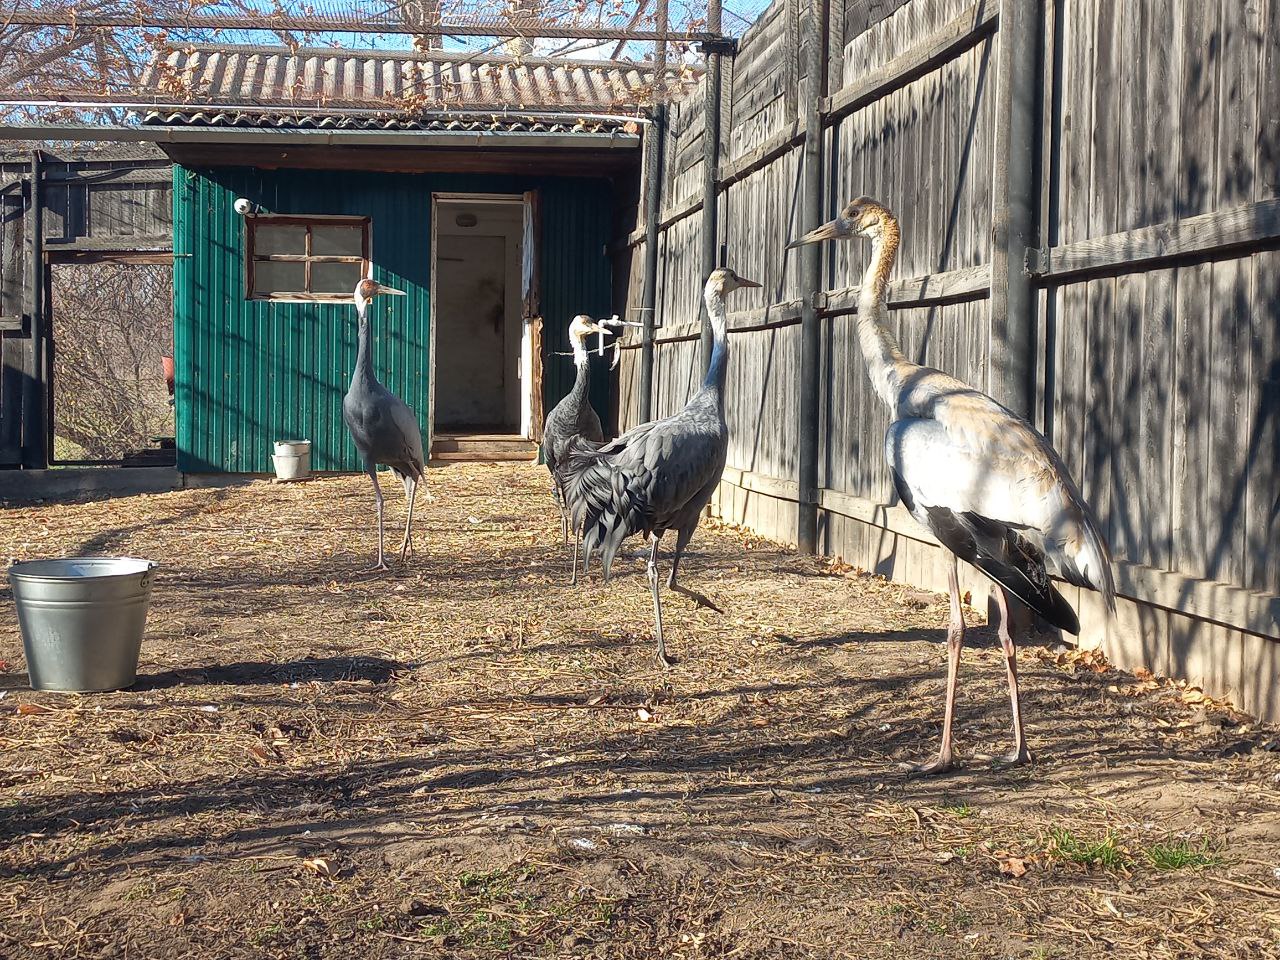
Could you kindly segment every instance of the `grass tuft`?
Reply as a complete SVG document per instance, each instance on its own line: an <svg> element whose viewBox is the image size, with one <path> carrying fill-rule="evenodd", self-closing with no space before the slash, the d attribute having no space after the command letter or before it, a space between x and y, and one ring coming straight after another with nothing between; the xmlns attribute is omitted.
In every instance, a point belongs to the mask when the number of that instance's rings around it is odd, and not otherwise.
<svg viewBox="0 0 1280 960"><path fill-rule="evenodd" d="M1127 865L1128 858L1120 847L1115 833L1109 831L1101 840L1084 840L1065 828L1052 828L1049 833L1048 852L1053 856L1089 867L1099 867L1110 870L1121 870Z"/></svg>
<svg viewBox="0 0 1280 960"><path fill-rule="evenodd" d="M1160 870L1174 870L1188 868L1201 868L1220 864L1223 860L1209 845L1208 840L1202 840L1198 845L1186 840L1171 840L1166 842L1154 844L1145 851L1145 856L1150 865Z"/></svg>

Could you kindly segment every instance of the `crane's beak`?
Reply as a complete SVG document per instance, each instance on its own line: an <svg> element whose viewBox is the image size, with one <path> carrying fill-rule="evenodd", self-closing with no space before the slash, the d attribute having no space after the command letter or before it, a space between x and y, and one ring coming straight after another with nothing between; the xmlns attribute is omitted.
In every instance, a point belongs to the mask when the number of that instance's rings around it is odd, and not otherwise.
<svg viewBox="0 0 1280 960"><path fill-rule="evenodd" d="M736 277L736 286L739 288L758 288L762 286L762 284L742 277Z"/></svg>
<svg viewBox="0 0 1280 960"><path fill-rule="evenodd" d="M791 249L806 245L833 239L844 239L852 235L849 225L843 218L837 218L820 226L787 245L787 249Z"/></svg>
<svg viewBox="0 0 1280 960"><path fill-rule="evenodd" d="M400 296L405 296L407 295L406 291L380 284L378 284L375 293Z"/></svg>

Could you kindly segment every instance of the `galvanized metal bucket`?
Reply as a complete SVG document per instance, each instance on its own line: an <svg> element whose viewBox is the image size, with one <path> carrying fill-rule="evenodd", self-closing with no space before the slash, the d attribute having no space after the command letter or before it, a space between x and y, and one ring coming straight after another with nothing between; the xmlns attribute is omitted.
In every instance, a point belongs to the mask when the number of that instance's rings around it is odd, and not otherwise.
<svg viewBox="0 0 1280 960"><path fill-rule="evenodd" d="M135 682L156 564L146 559L102 557L15 562L9 569L9 579L14 595L31 686L40 690L88 692L122 689Z"/></svg>

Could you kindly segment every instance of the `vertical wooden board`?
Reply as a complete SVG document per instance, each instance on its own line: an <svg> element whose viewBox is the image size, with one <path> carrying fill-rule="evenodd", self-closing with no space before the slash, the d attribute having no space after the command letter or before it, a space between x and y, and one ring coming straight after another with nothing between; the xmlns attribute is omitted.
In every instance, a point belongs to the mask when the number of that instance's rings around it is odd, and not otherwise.
<svg viewBox="0 0 1280 960"><path fill-rule="evenodd" d="M1144 67L1149 31L1146 21L1150 15L1150 3L1118 3L1117 42L1117 63L1118 81L1113 96L1117 105L1118 129L1118 162L1114 173L1118 182L1118 202L1115 230L1127 230L1148 224L1143 218L1146 184L1149 174L1145 167L1144 124L1135 121L1147 110L1146 71Z"/></svg>
<svg viewBox="0 0 1280 960"><path fill-rule="evenodd" d="M1153 271L1145 276L1145 300L1141 315L1141 350L1139 388L1141 424L1139 432L1138 481L1134 490L1145 497L1150 490L1173 491L1170 441L1171 387L1175 382L1175 317L1177 282L1175 269ZM1138 527L1136 561L1160 569L1171 569L1171 550L1170 503L1168 497L1149 498L1152 506L1145 522Z"/></svg>
<svg viewBox="0 0 1280 960"><path fill-rule="evenodd" d="M1112 530L1111 487L1112 457L1116 447L1113 437L1112 404L1112 367L1111 356L1114 346L1115 279L1099 279L1087 284L1086 318L1085 469L1082 480L1084 496L1094 510L1104 531Z"/></svg>
<svg viewBox="0 0 1280 960"><path fill-rule="evenodd" d="M1174 215L1183 218L1211 212L1215 200L1218 171L1217 156L1217 85L1220 63L1219 6L1211 2L1198 3L1187 0L1181 25L1184 32L1181 73L1182 79L1181 137L1177 143L1180 148L1179 179Z"/></svg>
<svg viewBox="0 0 1280 960"><path fill-rule="evenodd" d="M1120 158L1118 141L1121 119L1117 107L1120 73L1133 74L1120 63L1118 8L1124 5L1102 0L1097 7L1095 43L1095 73L1091 84L1093 100L1091 182L1090 195L1089 236L1096 237L1116 232Z"/></svg>
<svg viewBox="0 0 1280 960"><path fill-rule="evenodd" d="M1084 463L1086 352L1086 284L1074 283L1060 287L1061 307L1058 316L1058 335L1061 348L1057 385L1056 449L1073 477L1082 486L1084 479Z"/></svg>
<svg viewBox="0 0 1280 960"><path fill-rule="evenodd" d="M1257 106L1257 137L1254 166L1256 173L1255 199L1260 200L1280 197L1280 44L1276 38L1280 37L1280 0L1265 0L1261 28L1263 40L1260 53L1259 76L1259 92Z"/></svg>
<svg viewBox="0 0 1280 960"><path fill-rule="evenodd" d="M1209 424L1205 407L1205 385L1209 376L1208 347L1212 266L1208 263L1179 268L1177 281L1176 350L1172 432L1173 476L1170 488L1173 540L1172 564L1175 570L1194 577L1203 577L1208 567L1206 541L1211 524L1205 513L1205 472L1212 467L1207 464Z"/></svg>
<svg viewBox="0 0 1280 960"><path fill-rule="evenodd" d="M1216 152L1218 168L1214 209L1222 210L1248 203L1254 196L1256 124L1258 119L1255 106L1259 93L1259 64L1263 39L1260 34L1263 0L1223 0L1220 14L1221 66L1218 87L1218 126ZM1280 38L1272 37L1270 43L1280 42Z"/></svg>
<svg viewBox="0 0 1280 960"><path fill-rule="evenodd" d="M1062 224L1062 242L1067 243L1088 239L1089 234L1089 212L1093 142L1093 96L1095 69L1095 28L1098 3L1106 0L1072 0L1065 7L1064 51L1068 59L1064 59L1062 161L1061 166L1063 181L1060 207Z"/></svg>
<svg viewBox="0 0 1280 960"><path fill-rule="evenodd" d="M1162 223L1172 218L1179 179L1179 155L1176 147L1180 139L1182 102L1180 94L1183 34L1179 28L1184 0L1148 0L1141 5L1142 41L1142 57L1135 62L1145 65L1145 102L1139 102L1142 130L1141 176L1137 185L1143 194L1138 224L1147 225Z"/></svg>
<svg viewBox="0 0 1280 960"><path fill-rule="evenodd" d="M1152 514L1163 509L1159 499L1145 496L1141 464L1142 448L1140 438L1142 405L1141 388L1141 359L1144 277L1125 273L1114 281L1116 299L1113 322L1109 324L1101 317L1102 336L1113 340L1109 376L1112 397L1109 442L1111 463L1110 482L1111 525L1107 532L1114 557L1142 562L1142 531L1148 528Z"/></svg>
<svg viewBox="0 0 1280 960"><path fill-rule="evenodd" d="M1244 405L1249 417L1249 437L1247 447L1248 475L1245 514L1245 565L1244 586L1280 595L1280 478L1280 330L1280 251L1266 251L1253 256L1253 292L1248 317L1248 377Z"/></svg>
<svg viewBox="0 0 1280 960"><path fill-rule="evenodd" d="M1248 391L1248 337L1251 291L1252 262L1246 258L1214 263L1209 337L1205 346L1209 353L1209 376L1202 394L1208 406L1208 447L1204 456L1210 468L1205 475L1206 512L1213 525L1209 531L1209 566L1207 572L1210 578L1241 585L1244 578L1245 500L1249 434L1249 418L1245 403Z"/></svg>

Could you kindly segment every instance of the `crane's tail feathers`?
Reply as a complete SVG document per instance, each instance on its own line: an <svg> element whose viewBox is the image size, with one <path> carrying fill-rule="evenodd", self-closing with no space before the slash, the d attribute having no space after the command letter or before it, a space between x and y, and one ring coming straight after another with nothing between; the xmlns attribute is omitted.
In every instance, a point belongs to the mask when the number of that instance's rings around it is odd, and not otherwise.
<svg viewBox="0 0 1280 960"><path fill-rule="evenodd" d="M600 445L576 437L570 445L560 473L563 492L568 503L575 528L582 530L585 554L588 558L597 550L601 553L602 567L606 577L610 573L613 560L625 538L644 529L645 507L637 491L639 487L628 473L613 462L608 454L600 452Z"/></svg>
<svg viewBox="0 0 1280 960"><path fill-rule="evenodd" d="M1015 527L970 512L956 513L944 508L928 507L930 526L943 544L1003 587L1054 626L1073 635L1079 635L1080 625L1076 613L1050 581L1042 552Z"/></svg>

